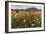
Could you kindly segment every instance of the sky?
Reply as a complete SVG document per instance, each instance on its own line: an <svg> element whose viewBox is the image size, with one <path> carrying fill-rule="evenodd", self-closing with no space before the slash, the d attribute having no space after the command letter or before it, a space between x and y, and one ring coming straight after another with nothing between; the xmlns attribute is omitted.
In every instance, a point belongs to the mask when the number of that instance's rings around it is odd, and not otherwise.
<svg viewBox="0 0 46 34"><path fill-rule="evenodd" d="M42 8L41 5L33 4L27 5L29 4L25 5L24 4L20 5L11 5L11 9L22 9L33 8L41 9Z"/></svg>

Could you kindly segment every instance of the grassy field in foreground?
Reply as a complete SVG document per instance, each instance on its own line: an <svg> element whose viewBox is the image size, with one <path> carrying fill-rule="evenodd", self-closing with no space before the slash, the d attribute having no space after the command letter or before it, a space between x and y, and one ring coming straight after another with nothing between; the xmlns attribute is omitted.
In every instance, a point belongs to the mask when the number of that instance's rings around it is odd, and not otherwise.
<svg viewBox="0 0 46 34"><path fill-rule="evenodd" d="M24 12L21 11L17 13L16 12L12 13L11 14L11 21L12 25L11 23L12 28L26 28L37 27L41 27L41 11L37 12L26 12L22 11Z"/></svg>

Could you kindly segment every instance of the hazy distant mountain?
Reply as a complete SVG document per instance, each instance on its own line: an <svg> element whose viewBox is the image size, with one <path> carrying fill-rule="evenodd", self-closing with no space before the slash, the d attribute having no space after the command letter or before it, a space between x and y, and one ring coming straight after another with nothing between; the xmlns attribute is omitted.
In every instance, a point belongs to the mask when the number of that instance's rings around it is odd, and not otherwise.
<svg viewBox="0 0 46 34"><path fill-rule="evenodd" d="M37 8L29 8L25 10L31 11L34 10L37 10Z"/></svg>
<svg viewBox="0 0 46 34"><path fill-rule="evenodd" d="M12 11L17 11L15 10L24 11L35 11L33 10L37 11L42 9L32 8L28 8L26 9L12 9Z"/></svg>

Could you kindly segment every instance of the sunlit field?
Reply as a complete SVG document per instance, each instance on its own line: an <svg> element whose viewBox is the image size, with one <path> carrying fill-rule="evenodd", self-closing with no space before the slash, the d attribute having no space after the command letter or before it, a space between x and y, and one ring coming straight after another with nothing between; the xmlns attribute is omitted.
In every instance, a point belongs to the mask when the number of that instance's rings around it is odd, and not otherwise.
<svg viewBox="0 0 46 34"><path fill-rule="evenodd" d="M41 27L41 10L37 10L33 11L21 11L15 12L17 11L11 11L11 21L12 25L11 23L13 29L14 28L30 28L37 27Z"/></svg>

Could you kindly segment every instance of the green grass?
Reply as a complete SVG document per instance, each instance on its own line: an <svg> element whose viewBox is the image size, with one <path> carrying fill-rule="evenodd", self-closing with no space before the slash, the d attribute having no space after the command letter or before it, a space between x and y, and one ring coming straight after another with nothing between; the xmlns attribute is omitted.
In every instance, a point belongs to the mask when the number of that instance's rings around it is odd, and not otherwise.
<svg viewBox="0 0 46 34"><path fill-rule="evenodd" d="M26 28L37 27L41 27L41 21L40 18L41 20L40 16L36 16L36 19L34 15L30 16L31 17L25 16L24 17L24 13L18 13L16 17L14 16L13 15L11 19L12 25L11 23L13 29L14 28ZM38 18L40 20L35 20ZM24 18L26 21L24 23ZM31 18L31 19L30 20L30 18ZM34 20L36 21L33 21ZM31 21L31 22L30 23L30 21ZM32 24L33 24L33 25L32 26Z"/></svg>

